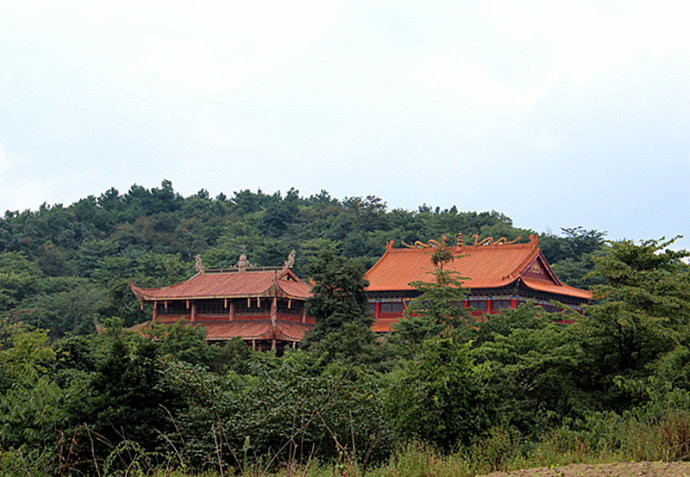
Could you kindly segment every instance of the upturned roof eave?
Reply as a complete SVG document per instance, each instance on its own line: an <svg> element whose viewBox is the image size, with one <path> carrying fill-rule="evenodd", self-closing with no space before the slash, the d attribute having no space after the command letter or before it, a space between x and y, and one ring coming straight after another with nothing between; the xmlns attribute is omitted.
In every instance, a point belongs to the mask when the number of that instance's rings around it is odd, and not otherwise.
<svg viewBox="0 0 690 477"><path fill-rule="evenodd" d="M531 279L527 277L520 277L519 281L521 285L530 290L564 296L573 299L588 301L592 299L592 295L591 291L569 286L561 283L552 285L558 288L556 290L546 289L531 285L530 282L539 282L539 279Z"/></svg>

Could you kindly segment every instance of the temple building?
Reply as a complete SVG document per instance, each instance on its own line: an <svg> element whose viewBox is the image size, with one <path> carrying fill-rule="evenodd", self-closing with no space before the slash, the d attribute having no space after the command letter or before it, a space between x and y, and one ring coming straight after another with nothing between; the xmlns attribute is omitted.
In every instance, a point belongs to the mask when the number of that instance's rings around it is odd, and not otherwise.
<svg viewBox="0 0 690 477"><path fill-rule="evenodd" d="M153 304L152 320L136 327L143 332L152 323L171 324L184 319L196 326L203 326L207 331L207 340L211 342L224 341L239 337L255 350L275 350L280 352L286 347L297 348L305 333L315 325L315 320L306 314L306 299L311 296L311 285L300 280L291 269L295 256L294 251L282 267L258 267L251 265L243 254L235 267L227 269L213 269L205 270L198 255L196 259L196 275L182 282L159 288L141 288L130 282L131 290L141 303L142 309L145 303Z"/></svg>
<svg viewBox="0 0 690 477"><path fill-rule="evenodd" d="M580 306L591 299L591 292L567 286L556 277L538 246L538 238L531 235L529 243L508 242L504 237L497 240L490 238L479 241L476 235L474 245L464 245L461 232L456 246L446 247L456 256L454 260L445 265L444 269L455 271L462 277L463 287L469 288L469 296L460 306L473 309L472 314L478 316L495 313L504 308L516 308L519 304L529 301L549 311L559 311L550 301L555 300L577 311L581 310ZM420 293L409 284L415 281L433 281L431 273L434 268L430 258L438 246L446 246L433 240L428 243L417 242L413 245L403 244L403 248L393 248L393 240L387 244L385 253L365 275L370 284L367 288L370 308L376 319L373 329L377 332L388 332L402 316L408 302Z"/></svg>

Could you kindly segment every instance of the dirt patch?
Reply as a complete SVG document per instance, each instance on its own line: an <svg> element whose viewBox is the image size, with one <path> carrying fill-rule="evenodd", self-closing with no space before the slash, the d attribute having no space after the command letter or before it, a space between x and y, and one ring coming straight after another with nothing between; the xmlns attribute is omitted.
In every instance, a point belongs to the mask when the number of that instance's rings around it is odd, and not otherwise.
<svg viewBox="0 0 690 477"><path fill-rule="evenodd" d="M690 462L635 462L630 463L588 464L572 464L554 468L544 467L518 470L507 472L493 472L485 477L583 477L606 476L631 477L636 476L677 477L690 477Z"/></svg>

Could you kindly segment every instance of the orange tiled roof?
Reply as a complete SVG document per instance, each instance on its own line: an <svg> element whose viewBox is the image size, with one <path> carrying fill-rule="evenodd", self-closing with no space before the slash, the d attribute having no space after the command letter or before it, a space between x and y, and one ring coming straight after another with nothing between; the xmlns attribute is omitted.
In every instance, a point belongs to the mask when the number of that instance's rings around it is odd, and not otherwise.
<svg viewBox="0 0 690 477"><path fill-rule="evenodd" d="M305 299L311 296L311 286L307 283L303 282L290 270L279 270L217 271L210 270L196 275L187 280L169 286L158 288L143 288L130 284L133 293L142 301L166 300L226 298L265 296L282 296L300 299Z"/></svg>
<svg viewBox="0 0 690 477"><path fill-rule="evenodd" d="M538 246L538 240L534 237L529 243L448 247L458 258L446 265L447 269L458 272L464 278L463 285L469 288L496 288L506 286L520 278L528 287L547 292L587 299L591 298L591 292L570 287L561 283L552 272ZM409 248L395 249L390 241L383 256L364 276L369 281L368 292L414 290L410 283L416 281L431 281L430 273L434 268L430 258L436 249L432 248ZM534 279L523 276L535 262L540 267L545 279Z"/></svg>
<svg viewBox="0 0 690 477"><path fill-rule="evenodd" d="M299 322L287 321L276 321L276 328L280 333L279 337L285 339L290 340L301 341L308 330L314 328L314 324L303 323Z"/></svg>
<svg viewBox="0 0 690 477"><path fill-rule="evenodd" d="M563 284L557 285L549 281L525 277L522 277L524 284L528 287L535 290L571 296L588 300L592 299L592 293L589 291L580 289Z"/></svg>
<svg viewBox="0 0 690 477"><path fill-rule="evenodd" d="M213 321L200 320L189 324L189 326L201 326L205 328L207 332L206 340L211 341L229 340L236 337L244 339L279 339L289 341L301 341L307 330L311 329L315 325L306 323L277 320L273 327L270 320L263 319L253 320ZM132 327L131 329L145 334L146 330L152 325L150 321Z"/></svg>
<svg viewBox="0 0 690 477"><path fill-rule="evenodd" d="M271 324L270 320L236 320L231 322L195 322L195 326L203 326L207 331L207 335L206 339L210 341L225 340L229 340L233 338L238 337L245 339L259 339L270 334Z"/></svg>

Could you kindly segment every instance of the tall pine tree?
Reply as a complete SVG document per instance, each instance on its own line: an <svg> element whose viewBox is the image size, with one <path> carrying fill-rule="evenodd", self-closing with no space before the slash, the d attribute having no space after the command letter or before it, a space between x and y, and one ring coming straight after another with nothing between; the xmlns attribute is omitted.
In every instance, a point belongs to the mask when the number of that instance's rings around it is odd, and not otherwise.
<svg viewBox="0 0 690 477"><path fill-rule="evenodd" d="M368 283L363 277L364 270L361 264L353 260L337 255L330 249L321 252L312 270L312 279L316 281L312 291L312 297L307 300L307 313L316 319L316 326L307 334L302 347L313 347L318 344L317 348L325 348L326 351L340 355L338 343L351 342L354 334L361 339L354 340L373 345L374 338L370 329L374 319L368 308L368 301L365 289ZM342 340L338 337L350 337Z"/></svg>

